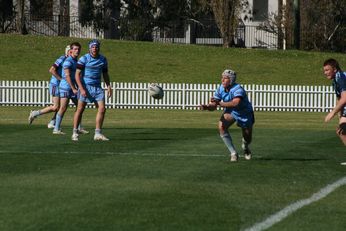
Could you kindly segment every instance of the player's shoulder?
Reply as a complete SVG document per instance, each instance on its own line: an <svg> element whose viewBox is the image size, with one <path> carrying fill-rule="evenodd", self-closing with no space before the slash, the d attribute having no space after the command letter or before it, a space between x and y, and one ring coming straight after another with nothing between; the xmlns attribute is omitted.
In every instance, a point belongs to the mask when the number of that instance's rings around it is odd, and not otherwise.
<svg viewBox="0 0 346 231"><path fill-rule="evenodd" d="M231 90L236 91L243 91L244 90L242 86L240 84L236 83L234 83L231 88Z"/></svg>
<svg viewBox="0 0 346 231"><path fill-rule="evenodd" d="M340 71L339 73L338 71L335 77L335 81L341 83L345 83L346 81L346 72L344 72Z"/></svg>
<svg viewBox="0 0 346 231"><path fill-rule="evenodd" d="M68 61L72 60L73 58L70 56L68 56L65 60L65 62Z"/></svg>
<svg viewBox="0 0 346 231"><path fill-rule="evenodd" d="M64 55L60 56L60 57L56 59L55 63L61 63L65 61L66 57L67 56Z"/></svg>
<svg viewBox="0 0 346 231"><path fill-rule="evenodd" d="M67 65L71 65L73 63L73 59L70 55L69 57L67 57L64 61L63 65L66 66Z"/></svg>
<svg viewBox="0 0 346 231"><path fill-rule="evenodd" d="M244 88L239 84L236 83L232 86L231 91L233 95L237 95L237 96L246 94Z"/></svg>
<svg viewBox="0 0 346 231"><path fill-rule="evenodd" d="M84 55L83 55L79 58L78 62L85 62L91 58L89 57L91 57L89 53L88 53Z"/></svg>
<svg viewBox="0 0 346 231"><path fill-rule="evenodd" d="M107 59L104 55L100 54L99 55L99 59L105 61L107 61Z"/></svg>

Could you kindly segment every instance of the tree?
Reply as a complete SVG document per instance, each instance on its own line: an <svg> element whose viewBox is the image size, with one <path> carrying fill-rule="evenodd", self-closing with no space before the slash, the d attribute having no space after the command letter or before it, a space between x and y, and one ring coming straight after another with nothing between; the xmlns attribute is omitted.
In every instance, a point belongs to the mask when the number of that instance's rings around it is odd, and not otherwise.
<svg viewBox="0 0 346 231"><path fill-rule="evenodd" d="M235 45L234 38L235 32L237 28L239 23L240 13L244 5L248 4L248 0L197 0L202 9L210 8L212 10L214 18L220 32L221 36L223 39L223 47L229 47Z"/></svg>
<svg viewBox="0 0 346 231"><path fill-rule="evenodd" d="M124 0L123 3L124 14L122 15L121 22L121 29L122 37L127 39L138 40L152 40L152 32L155 26L156 27L168 29L168 30L164 32L172 32L177 27L182 26L189 17L189 9L187 0Z"/></svg>
<svg viewBox="0 0 346 231"><path fill-rule="evenodd" d="M154 17L153 13L154 13L151 1L145 0L123 0L123 6L124 11L120 21L121 35L122 38L131 40L148 41L152 40L152 32Z"/></svg>
<svg viewBox="0 0 346 231"><path fill-rule="evenodd" d="M275 35L277 36L277 48L280 49L285 49L289 48L294 45L293 42L294 42L293 39L288 38L293 37L294 23L293 13L291 14L289 13L292 8L293 10L293 2L290 4L283 5L281 0L280 0L278 6L278 13L270 13L264 22L260 23L258 27L258 29L262 30ZM292 44L291 43L293 40Z"/></svg>
<svg viewBox="0 0 346 231"><path fill-rule="evenodd" d="M105 24L104 22L103 15L101 14L103 10L102 9L103 6L101 1L99 0L93 1L95 0L80 0L79 3L80 11L80 15L79 19L82 26L93 26L95 31L98 32L102 30L103 30Z"/></svg>
<svg viewBox="0 0 346 231"><path fill-rule="evenodd" d="M7 31L8 29L11 25L14 20L13 5L12 1L10 0L0 0L0 33L8 32Z"/></svg>
<svg viewBox="0 0 346 231"><path fill-rule="evenodd" d="M25 22L25 0L17 0L17 3L15 7L16 11L16 30L21 34L28 34L28 33Z"/></svg>
<svg viewBox="0 0 346 231"><path fill-rule="evenodd" d="M235 31L238 25L239 16L241 7L241 0L211 0L211 7L213 11L215 20L217 24L223 39L223 46L225 47L229 47L235 44L234 39Z"/></svg>
<svg viewBox="0 0 346 231"><path fill-rule="evenodd" d="M111 26L115 24L110 22L110 20L116 20L111 18L113 14L113 11L119 11L120 4L120 0L80 0L79 5L80 3L80 21L83 26L92 26L97 33L101 31L107 30Z"/></svg>
<svg viewBox="0 0 346 231"><path fill-rule="evenodd" d="M345 25L346 23L346 7L345 0L301 0L301 48L309 50L313 49L323 51L329 50L340 51L346 51L345 45L346 31Z"/></svg>

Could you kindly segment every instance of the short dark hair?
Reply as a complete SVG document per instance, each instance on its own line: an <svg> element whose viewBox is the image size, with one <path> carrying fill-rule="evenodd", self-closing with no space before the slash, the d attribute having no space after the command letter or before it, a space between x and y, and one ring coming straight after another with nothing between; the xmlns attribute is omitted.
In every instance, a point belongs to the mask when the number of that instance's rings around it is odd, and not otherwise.
<svg viewBox="0 0 346 231"><path fill-rule="evenodd" d="M331 58L326 60L325 59L323 66L325 66L329 65L334 68L338 70L336 71L341 71L340 65L339 65L338 61L334 60L336 59Z"/></svg>
<svg viewBox="0 0 346 231"><path fill-rule="evenodd" d="M77 46L77 47L81 48L81 44L78 42L74 42L70 44L70 46L71 50L73 46Z"/></svg>

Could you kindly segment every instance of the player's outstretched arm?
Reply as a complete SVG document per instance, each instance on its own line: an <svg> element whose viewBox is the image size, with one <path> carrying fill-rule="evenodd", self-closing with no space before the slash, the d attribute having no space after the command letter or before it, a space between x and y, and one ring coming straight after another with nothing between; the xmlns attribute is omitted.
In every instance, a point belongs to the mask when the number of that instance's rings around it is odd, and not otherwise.
<svg viewBox="0 0 346 231"><path fill-rule="evenodd" d="M329 112L325 118L325 122L329 122L337 113L341 111L341 110L346 104L346 91L343 91L341 94L341 96L339 100L338 100L336 105L333 109L333 110Z"/></svg>
<svg viewBox="0 0 346 231"><path fill-rule="evenodd" d="M229 102L221 102L218 104L222 107L230 108L238 106L242 99L239 97L237 97L233 99Z"/></svg>

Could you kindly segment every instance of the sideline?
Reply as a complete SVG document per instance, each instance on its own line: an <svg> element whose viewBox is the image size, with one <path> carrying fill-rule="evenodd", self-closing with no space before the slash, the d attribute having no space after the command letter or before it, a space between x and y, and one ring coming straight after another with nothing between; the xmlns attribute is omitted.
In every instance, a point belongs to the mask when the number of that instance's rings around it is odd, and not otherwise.
<svg viewBox="0 0 346 231"><path fill-rule="evenodd" d="M314 202L318 201L322 199L335 190L341 186L346 185L346 177L344 177L326 186L316 193L315 193L309 198L300 200L294 203L289 205L280 211L268 217L268 218L261 222L256 223L251 227L244 230L245 231L259 231L264 230L269 228L275 224L281 221L288 216L301 208L310 204Z"/></svg>

